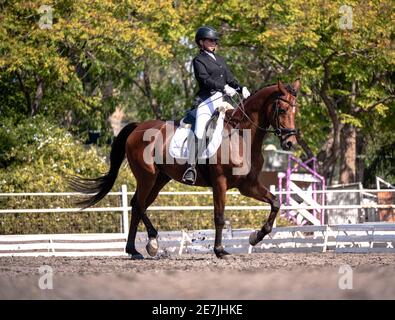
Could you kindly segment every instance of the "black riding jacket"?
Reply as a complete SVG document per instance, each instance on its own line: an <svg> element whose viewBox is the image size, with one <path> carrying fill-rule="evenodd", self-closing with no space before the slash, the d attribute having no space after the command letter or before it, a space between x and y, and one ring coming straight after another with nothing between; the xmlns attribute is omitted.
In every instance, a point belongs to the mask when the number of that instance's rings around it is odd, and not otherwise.
<svg viewBox="0 0 395 320"><path fill-rule="evenodd" d="M223 92L225 84L228 84L239 92L243 91L241 85L235 80L233 75L226 64L224 59L220 56L214 54L216 59L216 61L202 49L199 54L193 59L193 65L195 77L199 85L199 90L197 94L195 104L205 100L217 91Z"/></svg>

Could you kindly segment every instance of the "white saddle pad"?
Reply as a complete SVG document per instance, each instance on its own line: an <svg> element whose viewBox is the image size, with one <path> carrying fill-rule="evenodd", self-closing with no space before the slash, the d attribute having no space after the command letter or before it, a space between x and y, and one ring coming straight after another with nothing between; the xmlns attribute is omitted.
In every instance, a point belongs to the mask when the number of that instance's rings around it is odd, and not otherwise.
<svg viewBox="0 0 395 320"><path fill-rule="evenodd" d="M171 140L169 147L169 152L172 157L176 159L189 159L189 152L188 147L187 138L189 134L194 134L190 128L179 126L176 131L174 135ZM202 153L199 153L198 158L203 159L211 158L216 152L221 144L224 125L225 112L220 112L217 121L216 128L215 128L210 141Z"/></svg>

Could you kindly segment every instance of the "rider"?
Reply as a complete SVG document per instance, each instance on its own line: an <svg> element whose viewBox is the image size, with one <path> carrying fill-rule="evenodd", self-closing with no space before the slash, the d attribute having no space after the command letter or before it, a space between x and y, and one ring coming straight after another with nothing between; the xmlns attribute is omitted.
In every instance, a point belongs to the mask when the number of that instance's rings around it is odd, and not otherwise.
<svg viewBox="0 0 395 320"><path fill-rule="evenodd" d="M199 85L199 90L195 98L195 105L197 106L195 132L198 141L195 145L194 153L190 148L189 166L183 176L183 181L194 185L197 175L195 167L197 158L197 146L201 145L200 140L203 139L205 128L207 123L216 109L224 104L223 96L225 94L231 97L237 93L241 93L245 100L250 94L247 88L242 86L235 80L233 75L226 64L224 59L215 53L219 38L217 31L213 28L208 26L202 26L197 31L195 37L195 41L200 49L199 53L193 60L193 65L195 77Z"/></svg>

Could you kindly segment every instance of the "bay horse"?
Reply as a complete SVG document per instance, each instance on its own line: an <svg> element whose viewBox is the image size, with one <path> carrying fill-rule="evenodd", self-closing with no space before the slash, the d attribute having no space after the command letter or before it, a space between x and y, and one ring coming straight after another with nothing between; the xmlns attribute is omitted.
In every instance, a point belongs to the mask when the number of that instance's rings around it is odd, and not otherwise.
<svg viewBox="0 0 395 320"><path fill-rule="evenodd" d="M225 258L229 253L222 247L222 232L225 222L224 213L226 198L226 190L237 187L241 194L270 204L271 210L268 218L260 230L252 232L249 238L249 243L254 246L270 233L280 206L278 199L264 185L262 180L261 171L264 161L262 153L263 140L266 134L272 132L278 136L282 148L288 150L296 144L295 113L297 94L300 87L300 80L298 79L291 85L283 85L280 80L275 84L264 87L257 91L242 103L234 110L229 110L226 115L232 120L225 123L224 132L229 132L237 126L239 134L246 130L250 130L250 150L246 149L245 144L241 149L241 162L250 161L249 170L241 174L234 174L233 169L240 166L240 161L231 161L225 164L221 163L221 145L214 156L217 161L213 164L208 163L196 165L197 174L196 185L200 186L211 187L213 192L215 232L214 252L218 258ZM153 203L161 189L172 179L182 183L182 176L186 169L187 164L171 163L155 163L153 151L148 152L149 161L147 161L147 147L161 137L163 141L158 152L165 158L170 157L168 149L171 137L168 133L171 125L175 130L176 124L159 120L151 120L139 123L130 123L123 128L113 142L110 155L110 168L107 174L98 178L88 179L76 177L70 181L70 185L75 191L92 194L90 197L79 202L85 208L92 206L104 198L114 185L120 167L126 155L130 167L137 181L137 187L131 202L132 211L131 222L126 247L126 252L131 255L131 259L144 259L135 247L135 239L139 222L142 220L148 233L148 242L146 248L149 255L155 256L158 250L157 232L146 213L146 209ZM145 141L144 134L147 130L156 128L159 134L149 141ZM249 160L243 155L250 153Z"/></svg>

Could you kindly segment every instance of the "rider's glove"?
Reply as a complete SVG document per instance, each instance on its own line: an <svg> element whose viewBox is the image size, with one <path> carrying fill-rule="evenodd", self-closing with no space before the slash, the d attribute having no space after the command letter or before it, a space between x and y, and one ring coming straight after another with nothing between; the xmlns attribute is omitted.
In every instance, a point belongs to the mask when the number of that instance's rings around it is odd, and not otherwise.
<svg viewBox="0 0 395 320"><path fill-rule="evenodd" d="M244 99L247 99L250 95L250 94L249 90L245 87L243 87L242 90L242 95Z"/></svg>
<svg viewBox="0 0 395 320"><path fill-rule="evenodd" d="M231 97L235 95L237 93L235 89L226 84L224 88L225 94L226 94Z"/></svg>

